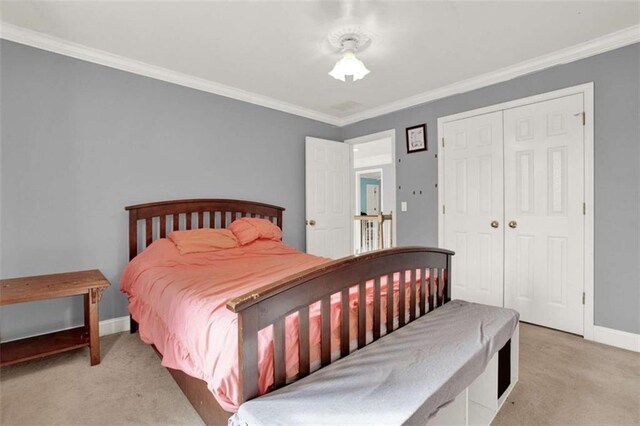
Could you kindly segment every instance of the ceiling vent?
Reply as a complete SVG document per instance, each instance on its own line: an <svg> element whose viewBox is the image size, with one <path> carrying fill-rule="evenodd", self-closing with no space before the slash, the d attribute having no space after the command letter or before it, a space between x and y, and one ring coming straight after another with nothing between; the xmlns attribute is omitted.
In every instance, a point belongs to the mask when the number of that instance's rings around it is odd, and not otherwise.
<svg viewBox="0 0 640 426"><path fill-rule="evenodd" d="M336 104L331 106L332 109L343 112L349 111L363 106L363 104L353 101L347 101L342 103Z"/></svg>

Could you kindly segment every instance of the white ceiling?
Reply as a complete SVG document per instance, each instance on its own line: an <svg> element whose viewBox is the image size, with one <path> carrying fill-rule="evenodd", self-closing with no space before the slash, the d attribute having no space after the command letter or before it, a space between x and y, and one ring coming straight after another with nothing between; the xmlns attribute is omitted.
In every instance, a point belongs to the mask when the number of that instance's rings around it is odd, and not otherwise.
<svg viewBox="0 0 640 426"><path fill-rule="evenodd" d="M359 168L383 165L392 163L392 142L390 138L385 138L383 139L361 143L352 145L353 155L352 154L354 168Z"/></svg>
<svg viewBox="0 0 640 426"><path fill-rule="evenodd" d="M301 2L81 1L2 1L2 22L18 27L197 78L200 85L205 81L221 85L217 92L249 101L254 95L257 103L339 124L405 104L403 100L555 52L640 23L639 1L615 2L611 1L465 2L443 1L418 2L310 1ZM331 31L349 26L362 28L372 35L370 48L358 55L372 72L359 82L340 82L326 75L338 58L325 40ZM238 96L233 95L233 89L241 89Z"/></svg>

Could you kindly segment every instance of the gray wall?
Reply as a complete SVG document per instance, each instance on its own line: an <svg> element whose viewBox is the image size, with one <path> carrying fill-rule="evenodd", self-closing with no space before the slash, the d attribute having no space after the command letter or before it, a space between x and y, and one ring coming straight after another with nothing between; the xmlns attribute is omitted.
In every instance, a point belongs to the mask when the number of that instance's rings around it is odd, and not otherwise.
<svg viewBox="0 0 640 426"><path fill-rule="evenodd" d="M125 298L119 293L119 276L127 260L127 225L124 205L163 199L199 197L238 197L286 206L284 241L304 249L304 139L306 135L339 140L395 128L397 133L397 180L398 244L437 245L437 207L436 118L442 116L591 81L595 82L596 118L596 181L595 232L596 324L630 332L640 333L640 48L638 44L464 94L454 96L365 121L340 129L310 120L3 41L0 45L1 134L0 155L0 277L6 277L99 267L113 283L101 302L101 320L127 315ZM79 324L82 319L81 300L67 299L1 307L0 312L0 339L5 340ZM428 126L429 152L406 155L404 128L426 122ZM409 212L399 212L399 202L408 201Z"/></svg>
<svg viewBox="0 0 640 426"><path fill-rule="evenodd" d="M119 291L119 277L127 261L127 217L123 208L130 204L166 199L201 197L229 197L267 202L286 207L284 241L304 250L304 136L339 139L341 129L300 117L108 68L2 40L0 46L1 128L1 278L93 268L100 268L112 284L104 295L100 308L101 320L127 315L126 299ZM81 300L75 298L1 307L0 339L5 340L79 324L82 320Z"/></svg>
<svg viewBox="0 0 640 426"><path fill-rule="evenodd" d="M437 245L437 162L436 158L437 118L477 108L593 81L595 88L595 324L602 326L640 334L640 47L640 43L470 92L453 96L347 126L343 130L343 138L351 138L396 128L397 157L400 161L397 165L397 185L401 187L397 195L397 203L408 201L408 212L399 212L398 227L398 244L405 244ZM404 132L406 127L427 122L429 151L407 155Z"/></svg>

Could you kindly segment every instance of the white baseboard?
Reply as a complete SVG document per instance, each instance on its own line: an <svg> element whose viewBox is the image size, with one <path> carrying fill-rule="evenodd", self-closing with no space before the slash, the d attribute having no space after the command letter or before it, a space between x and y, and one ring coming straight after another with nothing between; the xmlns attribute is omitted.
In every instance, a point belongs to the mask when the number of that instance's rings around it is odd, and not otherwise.
<svg viewBox="0 0 640 426"><path fill-rule="evenodd" d="M104 336L106 335L113 334L130 330L130 323L129 316L120 317L101 321L100 320L99 326L100 336Z"/></svg>
<svg viewBox="0 0 640 426"><path fill-rule="evenodd" d="M594 326L593 341L637 352L640 352L640 334L636 334L622 331L599 326Z"/></svg>

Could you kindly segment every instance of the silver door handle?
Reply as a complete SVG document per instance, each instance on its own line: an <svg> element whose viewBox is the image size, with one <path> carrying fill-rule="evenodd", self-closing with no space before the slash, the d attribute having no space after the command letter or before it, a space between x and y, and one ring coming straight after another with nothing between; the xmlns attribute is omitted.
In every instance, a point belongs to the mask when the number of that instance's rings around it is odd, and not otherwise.
<svg viewBox="0 0 640 426"><path fill-rule="evenodd" d="M508 226L513 229L517 228L517 222L513 220L509 222Z"/></svg>
<svg viewBox="0 0 640 426"><path fill-rule="evenodd" d="M494 228L498 228L499 226L499 222L495 220L491 222L491 227Z"/></svg>

